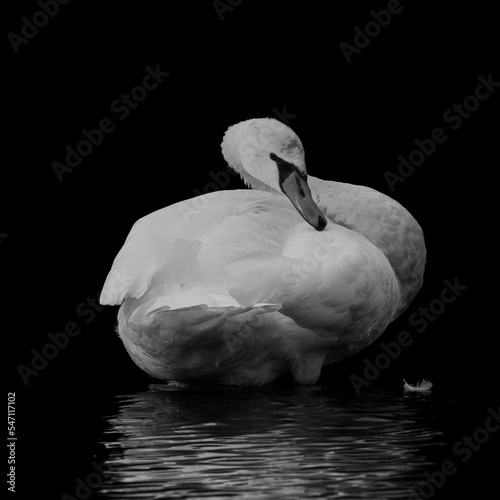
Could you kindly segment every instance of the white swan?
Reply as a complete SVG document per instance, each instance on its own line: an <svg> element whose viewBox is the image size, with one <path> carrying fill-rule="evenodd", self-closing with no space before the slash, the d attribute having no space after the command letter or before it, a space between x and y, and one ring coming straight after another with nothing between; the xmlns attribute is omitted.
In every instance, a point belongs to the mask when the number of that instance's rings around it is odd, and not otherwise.
<svg viewBox="0 0 500 500"><path fill-rule="evenodd" d="M181 202L157 211L137 221L114 262L103 289L100 303L111 305L122 304L118 314L118 332L134 362L153 377L181 382L204 381L235 385L255 385L269 383L283 373L290 372L297 383L316 383L322 368L357 352L375 340L410 303L422 284L425 261L425 248L422 230L406 209L390 198L369 188L307 177L301 140L290 128L273 119L252 119L230 127L223 138L222 151L227 162L254 189L215 192Z"/></svg>

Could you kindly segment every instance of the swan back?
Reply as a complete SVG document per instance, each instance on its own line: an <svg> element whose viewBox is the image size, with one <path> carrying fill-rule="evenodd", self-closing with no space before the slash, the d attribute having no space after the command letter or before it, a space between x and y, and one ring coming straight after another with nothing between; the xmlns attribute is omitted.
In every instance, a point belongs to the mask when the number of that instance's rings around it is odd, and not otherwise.
<svg viewBox="0 0 500 500"><path fill-rule="evenodd" d="M313 194L313 198L323 212L336 223L354 231L363 236L379 248L388 260L394 271L400 287L401 297L396 316L400 315L411 302L422 285L426 258L426 251L423 234L421 227L408 211L400 204L388 196L368 187L323 180L309 176L309 183Z"/></svg>

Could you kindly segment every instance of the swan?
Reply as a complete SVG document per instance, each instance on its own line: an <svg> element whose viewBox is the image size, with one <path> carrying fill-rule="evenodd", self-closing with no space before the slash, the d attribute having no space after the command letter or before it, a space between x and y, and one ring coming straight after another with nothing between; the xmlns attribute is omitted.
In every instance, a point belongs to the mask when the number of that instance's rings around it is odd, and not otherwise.
<svg viewBox="0 0 500 500"><path fill-rule="evenodd" d="M100 302L104 305L120 305L117 330L129 355L140 368L155 378L182 383L205 382L228 385L264 385L289 372L298 384L314 384L318 379L322 369L359 351L379 337L388 325L406 309L422 285L426 255L422 229L409 212L393 199L368 187L318 179L307 174L302 143L292 129L274 118L248 119L229 128L223 137L222 153L229 166L239 174L250 189L213 192L177 203L149 214L136 222L114 261L101 293Z"/></svg>

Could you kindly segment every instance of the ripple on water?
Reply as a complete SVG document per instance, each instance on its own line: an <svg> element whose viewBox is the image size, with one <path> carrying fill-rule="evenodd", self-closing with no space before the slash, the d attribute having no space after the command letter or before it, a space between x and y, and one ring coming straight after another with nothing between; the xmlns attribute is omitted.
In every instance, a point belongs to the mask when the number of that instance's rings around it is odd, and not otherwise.
<svg viewBox="0 0 500 500"><path fill-rule="evenodd" d="M258 389L209 389L197 390L167 386L153 386L149 391L118 397L118 413L106 417L108 427L103 444L108 448L107 475L99 495L106 498L135 499L168 498L346 498L359 499L406 498L413 487L434 462L432 457L443 444L443 435L437 422L432 400L423 398L417 400L386 390L373 390L367 396L342 395L333 387L269 387Z"/></svg>

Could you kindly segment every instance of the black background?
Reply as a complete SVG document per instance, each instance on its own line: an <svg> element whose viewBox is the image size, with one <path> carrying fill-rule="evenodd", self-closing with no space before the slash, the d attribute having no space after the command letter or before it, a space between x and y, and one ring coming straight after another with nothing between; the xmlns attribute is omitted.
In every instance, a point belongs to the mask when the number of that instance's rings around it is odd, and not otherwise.
<svg viewBox="0 0 500 500"><path fill-rule="evenodd" d="M4 96L8 156L2 174L2 218L0 246L6 327L9 390L17 393L18 462L17 477L20 498L31 488L41 496L50 489L55 495L74 490L74 479L87 473L97 449L93 444L102 425L97 408L107 405L115 392L145 387L151 380L130 361L113 329L118 309L108 307L92 316L79 314L81 303L97 297L113 260L135 219L206 189L210 173L226 170L219 146L227 126L252 117L276 116L274 109L296 116L289 122L304 143L309 173L327 179L366 185L392 196L410 210L423 227L429 256L423 288L405 314L390 326L381 340L392 341L402 329L411 332L415 342L373 383L400 384L402 376L414 382L424 377L472 402L469 415L449 415L452 441L482 425L499 390L495 374L497 231L493 221L498 154L498 89L455 131L443 121L443 112L475 92L479 75L500 80L494 52L494 15L482 4L402 1L403 10L348 64L339 47L340 42L353 43L354 30L371 20L370 9L383 10L388 2L271 2L244 0L219 16L212 2L93 2L69 2L16 53L6 37L8 87ZM20 364L30 366L33 349L43 349L48 333L62 331L68 321L77 321L82 332L25 387L17 371ZM397 172L397 157L415 150L414 140L428 138L435 127L445 128L449 138L391 193L383 172ZM95 128L103 118L111 118L116 127L61 183L50 164L64 161L66 145L74 147L83 138L81 130ZM440 296L444 279L455 280L469 287L420 334L408 324L409 316ZM110 109L111 103L142 82L148 66L170 73L124 121ZM338 381L352 392L349 375L363 373L365 358L372 359L380 352L380 340L364 351L325 373L321 381ZM494 445L489 441L465 468L472 493L479 490L491 476L491 462L485 457ZM30 19L41 8L33 1L13 4L5 32L21 33L23 15ZM242 182L233 177L225 189L243 188Z"/></svg>

